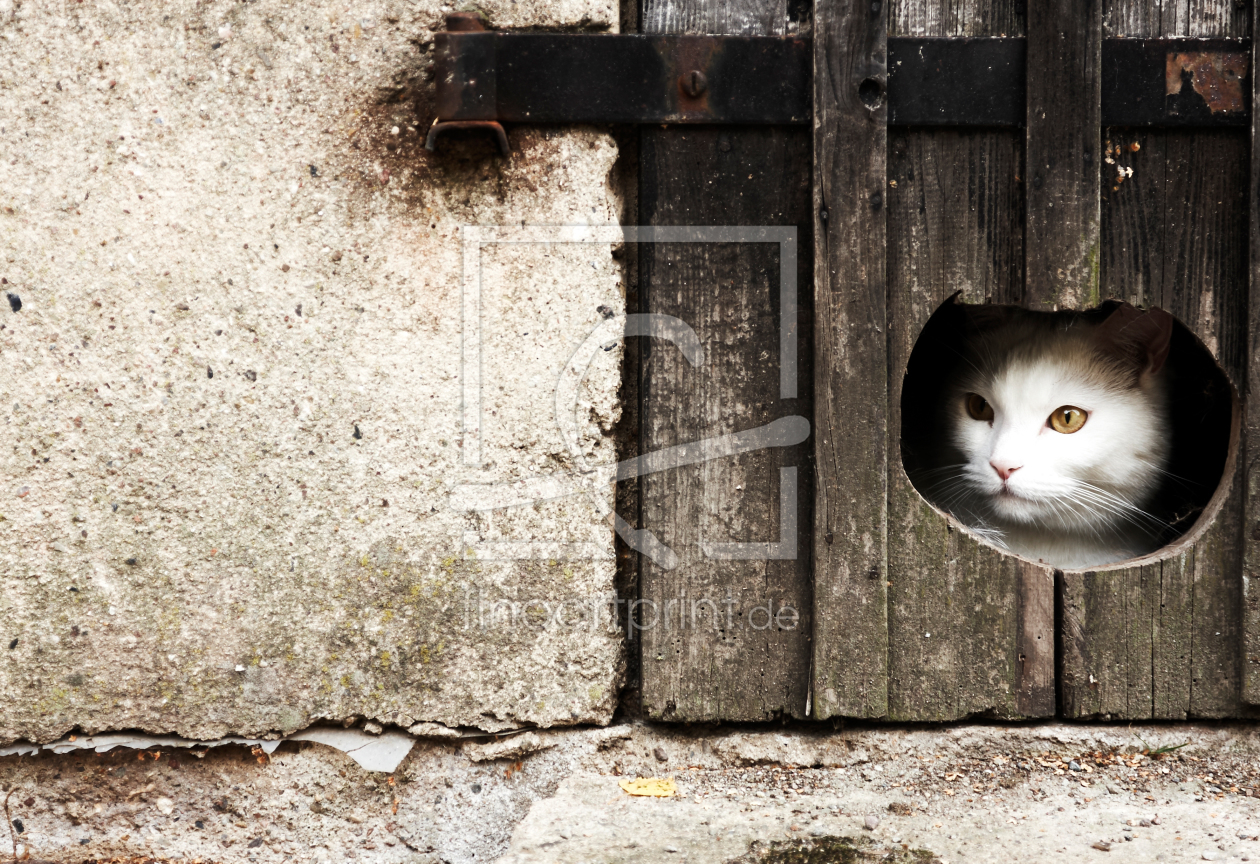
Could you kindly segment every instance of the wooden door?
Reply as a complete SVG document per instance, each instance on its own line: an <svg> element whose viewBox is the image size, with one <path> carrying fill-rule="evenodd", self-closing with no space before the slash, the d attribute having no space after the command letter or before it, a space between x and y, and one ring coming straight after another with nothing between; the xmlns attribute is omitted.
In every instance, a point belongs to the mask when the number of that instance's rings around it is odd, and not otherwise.
<svg viewBox="0 0 1260 864"><path fill-rule="evenodd" d="M680 318L695 331L705 354L702 365L693 365L669 344L653 339L644 346L640 382L641 450L646 452L755 429L785 418L810 418L812 398L809 286L811 282L810 135L806 127L678 126L642 129L639 136L639 220L646 226L769 226L782 242L706 242L702 231L693 242L640 244L641 310ZM677 561L640 560L640 681L643 709L650 718L675 721L756 720L807 716L812 602L811 565L807 533L814 496L808 443L732 455L646 476L641 483L641 525L677 554ZM640 8L642 32L801 37L808 32L808 8L779 2L696 0L645 0ZM727 557L719 547L729 544L771 544L784 538L790 546L750 557ZM793 291L796 321L785 320L781 291ZM794 254L790 276L783 265ZM785 363L795 367L784 382Z"/></svg>
<svg viewBox="0 0 1260 864"><path fill-rule="evenodd" d="M1249 716L1242 688L1242 462L1231 459L1220 491L1225 503L1210 524L1196 526L1197 540L1155 564L1091 573L1065 574L1062 587L1063 631L1060 679L1063 716L1126 719L1174 719ZM1133 177L1116 184L1116 167L1109 165L1096 188L1101 220L1088 237L1099 246L1098 275L1103 295L1168 309L1207 345L1241 395L1246 390L1248 203L1250 135L1248 129L1103 129L1100 138L1119 150L1116 166L1133 168ZM1184 37L1242 38L1250 35L1249 11L1233 3L1166 2L1161 10L1142 4L1112 0L1102 6L1101 20L1092 26L1105 38Z"/></svg>
<svg viewBox="0 0 1260 864"><path fill-rule="evenodd" d="M1219 499L1176 552L1146 566L1059 573L1005 556L959 532L922 500L900 468L900 387L910 350L933 309L956 290L969 302L1016 303L1032 309L1088 308L1109 297L1169 309L1208 346L1239 392L1245 391L1248 136L1245 129L1103 130L1100 112L1102 38L1247 36L1250 22L1233 4L1163 4L1161 15L1140 4L1062 0L1033 4L948 4L925 0L896 0L883 17L863 16L861 4L820 3L816 15L816 171L825 220L819 219L817 292L818 496L816 531L814 716L852 715L907 720L947 720L965 716L1155 718L1247 716L1258 685L1243 679L1243 636L1256 631L1257 602L1250 596L1244 621L1242 461L1229 460ZM1023 129L889 129L878 98L861 101L862 88L877 94L887 50L885 26L893 37L1027 37L1027 117ZM865 478L872 518L855 526L844 506L829 499L834 489L854 489L843 468L861 458L886 468L887 499L881 501L878 473ZM885 432L885 452L872 461L864 446L825 434L829 423L866 409ZM865 355L887 333L886 380L873 365L846 381L855 349ZM1141 160L1137 182L1121 186L1115 172L1135 160L1110 158L1119 146ZM886 577L863 586L855 576L886 564ZM846 603L864 587L870 603Z"/></svg>
<svg viewBox="0 0 1260 864"><path fill-rule="evenodd" d="M754 425L795 412L813 417L812 464L801 448L759 453L645 479L642 523L691 552L674 570L644 563L639 598L734 596L741 616L770 601L808 605L796 628L644 630L640 652L643 701L649 717L680 720L764 720L775 715L945 721L964 717L1158 719L1254 716L1260 693L1260 532L1260 459L1247 456L1246 439L1260 440L1260 411L1246 395L1259 370L1260 292L1248 286L1260 269L1257 153L1251 128L1106 128L1101 111L1104 39L1250 38L1253 12L1226 0L986 2L816 0L812 18L791 4L751 4L738 14L712 0L644 0L643 29L812 35L815 59L813 139L792 130L654 129L641 133L641 218L645 224L801 225L801 265L812 270L812 296L801 294L801 352L812 351L812 383L787 404L765 398L774 388L772 334L739 323L772 324L775 286L766 249L702 246L644 248L640 262L645 311L664 311L692 322L718 365L700 374L655 345L643 357L641 403L645 450ZM1234 439L1218 495L1179 544L1151 564L1067 573L1009 557L972 537L927 504L906 478L900 448L902 386L909 356L932 311L957 291L964 302L1017 304L1035 310L1087 308L1111 298L1168 309L1208 348L1238 394ZM977 128L889 126L889 38L1024 38L1027 58L1025 112L1020 122ZM800 470L801 554L790 561L705 561L698 535L744 540L776 535L781 518L776 476L789 466Z"/></svg>

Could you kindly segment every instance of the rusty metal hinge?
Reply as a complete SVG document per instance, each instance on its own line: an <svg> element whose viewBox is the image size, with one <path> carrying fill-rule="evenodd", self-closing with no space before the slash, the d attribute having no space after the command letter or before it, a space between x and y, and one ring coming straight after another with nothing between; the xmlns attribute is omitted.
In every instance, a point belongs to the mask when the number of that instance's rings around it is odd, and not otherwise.
<svg viewBox="0 0 1260 864"><path fill-rule="evenodd" d="M807 38L536 33L486 30L475 13L458 13L447 17L448 31L436 35L437 116L425 145L431 150L445 130L475 128L491 131L505 156L509 150L502 123L528 123L797 125L809 122L813 98L811 41ZM1250 40L1217 39L1105 39L1101 49L1101 113L1103 126L1244 126L1250 124ZM887 82L879 81L879 99L864 100L872 112L886 105L888 123L895 126L1022 127L1026 119L1025 73L1027 48L1023 38L889 38Z"/></svg>
<svg viewBox="0 0 1260 864"><path fill-rule="evenodd" d="M663 36L654 35L566 34L485 30L477 15L463 13L447 17L448 31L435 36L438 119L430 130L426 145L432 150L438 136L449 129L482 127L492 131L506 149L501 123L703 124L778 125L808 123L811 114L811 41L792 37Z"/></svg>

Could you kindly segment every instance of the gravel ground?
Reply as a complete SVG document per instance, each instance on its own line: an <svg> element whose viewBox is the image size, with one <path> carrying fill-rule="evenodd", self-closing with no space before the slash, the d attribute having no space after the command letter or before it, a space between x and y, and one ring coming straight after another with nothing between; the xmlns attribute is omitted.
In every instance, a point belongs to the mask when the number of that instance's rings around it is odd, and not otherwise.
<svg viewBox="0 0 1260 864"><path fill-rule="evenodd" d="M555 864L686 861L690 864L803 864L807 862L1016 862L1260 860L1259 730L1244 724L1189 724L1158 726L979 725L825 730L817 726L689 729L627 722L605 728L572 728L491 739L421 740L392 776L366 772L343 753L315 744L283 744L269 759L246 748L220 747L205 753L118 751L0 758L0 791L8 796L10 835L0 832L0 862L11 854L66 864L138 855L209 864L355 861L376 864ZM619 783L645 777L674 778L678 794L669 798L632 797Z"/></svg>
<svg viewBox="0 0 1260 864"><path fill-rule="evenodd" d="M847 754L816 749L826 738L803 742L796 736L780 735L693 739L687 756L633 738L622 749L640 772L676 777L678 796L667 799L635 798L622 792L616 775L582 774L565 779L555 796L535 805L515 834L502 864L542 862L695 862L892 860L949 862L1235 860L1260 860L1257 763L1250 738L1240 741L1221 729L1190 727L1136 730L1034 726L1026 727L964 727L935 731L846 733ZM765 764L775 749L789 752L784 764ZM790 762L804 754L816 761L848 764L802 765ZM755 763L720 767L713 762Z"/></svg>

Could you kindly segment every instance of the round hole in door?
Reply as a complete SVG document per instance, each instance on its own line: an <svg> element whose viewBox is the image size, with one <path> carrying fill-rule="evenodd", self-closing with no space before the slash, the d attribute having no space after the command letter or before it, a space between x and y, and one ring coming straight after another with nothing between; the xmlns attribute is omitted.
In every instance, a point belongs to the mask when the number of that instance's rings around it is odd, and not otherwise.
<svg viewBox="0 0 1260 864"><path fill-rule="evenodd" d="M880 107L884 98L884 87L883 82L875 78L866 78L859 84L858 93L860 99L868 110L874 111Z"/></svg>
<svg viewBox="0 0 1260 864"><path fill-rule="evenodd" d="M904 376L901 397L901 449L903 466L915 489L930 503L1000 548L1065 569L1093 568L1180 547L1197 536L1215 517L1226 495L1221 483L1237 445L1236 391L1204 343L1178 320L1147 314L1113 300L1082 312L1033 313L1014 307L963 304L951 298L934 312L915 342ZM1160 326L1165 330L1166 358L1152 376L1149 348L1158 351ZM1164 408L1143 414L1133 405L1156 404L1162 387ZM1073 407L1072 402L1087 402L1078 414L1053 412ZM1094 372L1093 390L1076 379ZM1119 425L1118 405L1132 408ZM1044 546L1057 535L1061 548ZM1079 434L1092 422L1091 437ZM1098 391L1113 388L1110 398Z"/></svg>

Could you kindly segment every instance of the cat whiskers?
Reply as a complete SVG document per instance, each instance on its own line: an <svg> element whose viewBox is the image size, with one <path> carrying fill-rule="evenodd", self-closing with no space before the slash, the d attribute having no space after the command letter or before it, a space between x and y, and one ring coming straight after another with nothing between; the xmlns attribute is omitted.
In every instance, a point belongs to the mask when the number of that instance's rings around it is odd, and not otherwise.
<svg viewBox="0 0 1260 864"><path fill-rule="evenodd" d="M967 463L955 463L916 473L914 479L916 487L932 503L991 542L998 543L995 537L1000 538L1002 534L1001 530L991 527L975 505L979 490L971 475L971 466Z"/></svg>
<svg viewBox="0 0 1260 864"><path fill-rule="evenodd" d="M1074 495L1063 499L1091 507L1114 516L1138 529L1155 536L1165 531L1170 527L1167 523L1145 510L1132 504L1116 494L1084 481L1078 481Z"/></svg>

